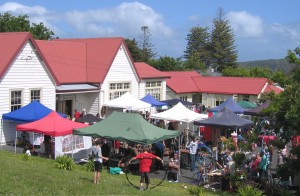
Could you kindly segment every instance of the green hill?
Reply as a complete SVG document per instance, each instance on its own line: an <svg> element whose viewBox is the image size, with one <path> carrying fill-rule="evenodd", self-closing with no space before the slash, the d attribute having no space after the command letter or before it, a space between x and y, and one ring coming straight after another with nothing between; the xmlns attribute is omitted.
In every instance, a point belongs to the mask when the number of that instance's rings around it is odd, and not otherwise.
<svg viewBox="0 0 300 196"><path fill-rule="evenodd" d="M264 67L269 68L274 71L279 70L281 70L285 72L286 73L290 72L294 66L294 64L290 64L286 59L271 59L267 60L260 60L252 61L242 62L238 62L238 66L246 68L256 67Z"/></svg>

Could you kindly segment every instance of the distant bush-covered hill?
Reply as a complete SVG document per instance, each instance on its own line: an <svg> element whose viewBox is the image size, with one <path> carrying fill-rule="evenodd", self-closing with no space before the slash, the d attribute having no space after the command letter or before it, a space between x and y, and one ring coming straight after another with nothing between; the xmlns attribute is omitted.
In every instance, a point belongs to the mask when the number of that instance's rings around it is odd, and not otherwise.
<svg viewBox="0 0 300 196"><path fill-rule="evenodd" d="M269 68L274 71L279 70L281 70L285 72L285 73L289 73L292 69L294 66L294 64L290 64L286 59L271 59L269 60L260 60L244 62L238 62L238 65L241 67L247 68L256 67L264 67Z"/></svg>

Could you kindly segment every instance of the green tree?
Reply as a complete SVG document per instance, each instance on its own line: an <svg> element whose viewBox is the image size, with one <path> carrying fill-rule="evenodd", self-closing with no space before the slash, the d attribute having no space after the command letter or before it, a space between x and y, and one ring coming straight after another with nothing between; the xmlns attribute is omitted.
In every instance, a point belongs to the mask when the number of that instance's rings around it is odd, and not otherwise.
<svg viewBox="0 0 300 196"><path fill-rule="evenodd" d="M184 58L187 59L187 63L186 61L188 67L191 68L196 67L194 68L199 69L199 65L201 64L201 69L205 68L202 66L209 66L210 62L210 35L207 27L205 28L197 27L193 27L187 36L186 40L188 41L186 49L184 52Z"/></svg>
<svg viewBox="0 0 300 196"><path fill-rule="evenodd" d="M183 70L182 62L181 62L180 58L175 59L175 58L167 56L163 56L165 57L160 57L160 58L156 60L157 59L152 59L148 61L149 65L150 65L157 69L161 71L178 71Z"/></svg>
<svg viewBox="0 0 300 196"><path fill-rule="evenodd" d="M222 71L222 75L225 76L240 77L249 77L250 75L250 73L248 69L240 67L233 67L229 66L231 67L225 67Z"/></svg>
<svg viewBox="0 0 300 196"><path fill-rule="evenodd" d="M207 67L203 61L201 61L201 60L197 54L196 53L192 53L194 54L191 54L188 58L183 64L184 69L187 70L197 70L204 71L208 68Z"/></svg>
<svg viewBox="0 0 300 196"><path fill-rule="evenodd" d="M224 68L229 66L236 67L237 65L236 60L237 62L237 55L236 46L234 45L235 37L231 28L229 20L227 20L226 21L224 12L222 8L221 7L218 11L216 18L214 18L213 23L213 27L211 35L211 47L212 63L212 67L216 70L221 72Z"/></svg>
<svg viewBox="0 0 300 196"><path fill-rule="evenodd" d="M53 31L46 27L45 27L43 23L35 24L37 23L32 23L32 26L30 27L30 31L34 38L38 40L49 40L54 39L54 35ZM56 38L58 38L57 36Z"/></svg>
<svg viewBox="0 0 300 196"><path fill-rule="evenodd" d="M31 32L31 33L35 39L41 39L45 40L54 39L54 33L49 28L45 27L43 23L35 24L37 23L30 23L28 15L26 15L14 16L7 12L6 12L2 14L0 12L0 32Z"/></svg>
<svg viewBox="0 0 300 196"><path fill-rule="evenodd" d="M141 41L140 46L140 47L142 50L143 57L143 61L147 62L149 60L155 57L156 55L153 50L153 44L151 42L151 34L150 30L148 26L143 26L141 27L142 33L140 36Z"/></svg>
<svg viewBox="0 0 300 196"><path fill-rule="evenodd" d="M275 126L276 130L280 135L281 140L285 142L290 141L292 135L299 135L300 131L299 126L300 128L300 69L299 50L297 47L294 52L290 50L287 57L290 63L294 63L296 65L293 71L291 72L288 84L283 92L278 95L271 98L272 102L270 106L264 111L273 119L275 119Z"/></svg>
<svg viewBox="0 0 300 196"><path fill-rule="evenodd" d="M143 55L142 51L138 46L138 44L136 40L134 39L127 39L129 38L125 39L126 44L135 63L136 62L141 62L145 59L143 59Z"/></svg>

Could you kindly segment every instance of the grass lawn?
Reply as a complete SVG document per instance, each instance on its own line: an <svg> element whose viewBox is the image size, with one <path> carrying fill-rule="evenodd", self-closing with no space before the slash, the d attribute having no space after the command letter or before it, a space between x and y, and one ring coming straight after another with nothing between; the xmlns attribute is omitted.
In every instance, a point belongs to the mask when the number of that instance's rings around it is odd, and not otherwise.
<svg viewBox="0 0 300 196"><path fill-rule="evenodd" d="M102 173L100 184L92 184L92 178L93 172L86 171L85 166L77 165L72 171L62 170L55 167L55 161L38 157L32 157L28 160L25 160L23 154L15 154L10 152L0 151L0 195L173 195L190 195L189 190L195 186L191 185L185 185L189 188L185 189L183 184L177 183L172 183L164 182L159 186L148 191L139 191L128 183L125 175L110 175L106 169ZM230 195L225 192L212 193L214 192L203 192L203 195ZM134 180L134 183L139 184L139 176L132 176L129 178Z"/></svg>

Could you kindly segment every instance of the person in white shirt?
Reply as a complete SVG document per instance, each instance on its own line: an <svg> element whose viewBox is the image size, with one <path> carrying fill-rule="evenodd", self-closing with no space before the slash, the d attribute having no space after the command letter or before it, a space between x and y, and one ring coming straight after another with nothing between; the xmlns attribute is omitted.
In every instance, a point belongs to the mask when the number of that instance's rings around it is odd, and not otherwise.
<svg viewBox="0 0 300 196"><path fill-rule="evenodd" d="M196 156L198 147L198 142L197 142L195 137L192 137L192 141L187 145L186 146L187 149L189 149L190 160L191 166L191 171L195 171Z"/></svg>
<svg viewBox="0 0 300 196"><path fill-rule="evenodd" d="M103 156L102 157L102 152L101 147L103 144L104 143L100 140L96 140L95 144L92 148L92 156L94 160L94 183L99 183L101 175L100 173L102 170L102 166L103 160L108 160L108 158Z"/></svg>

